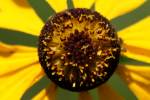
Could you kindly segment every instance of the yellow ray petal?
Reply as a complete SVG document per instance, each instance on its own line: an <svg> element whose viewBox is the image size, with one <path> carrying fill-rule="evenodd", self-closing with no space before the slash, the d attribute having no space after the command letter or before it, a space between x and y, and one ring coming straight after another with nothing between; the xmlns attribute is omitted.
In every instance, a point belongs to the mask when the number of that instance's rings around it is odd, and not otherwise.
<svg viewBox="0 0 150 100"><path fill-rule="evenodd" d="M101 14L105 16L109 19L112 19L118 16L122 15L135 9L144 3L146 0L120 0L122 1L118 0L97 0L96 5L95 4L96 11L100 12Z"/></svg>
<svg viewBox="0 0 150 100"><path fill-rule="evenodd" d="M28 3L27 0L1 0L0 5L0 28L4 28L16 30L28 33L35 35L39 35L41 29L43 25L43 22L41 20L36 14L32 8Z"/></svg>
<svg viewBox="0 0 150 100"><path fill-rule="evenodd" d="M112 100L112 98L116 100L124 100L122 96L121 96L114 90L108 85L106 84L104 84L98 87L98 92L100 96L100 100Z"/></svg>
<svg viewBox="0 0 150 100"><path fill-rule="evenodd" d="M140 66L135 66L128 65L124 66L119 66L117 71L118 73L121 77L126 83L131 90L137 97L140 100L146 100L150 99L150 67Z"/></svg>
<svg viewBox="0 0 150 100"><path fill-rule="evenodd" d="M127 49L126 52L123 52L124 55L130 58L132 58L146 63L150 63L150 49L146 49L139 47L128 45L123 46Z"/></svg>
<svg viewBox="0 0 150 100"><path fill-rule="evenodd" d="M39 64L35 64L31 66L30 66L12 74L12 73L2 76L0 76L0 80L1 84L0 89L0 99L3 100L13 99L14 100L19 100L25 91L36 82L44 75L42 74L40 74L41 68L40 70L40 66ZM10 67L9 69L11 69Z"/></svg>
<svg viewBox="0 0 150 100"><path fill-rule="evenodd" d="M53 9L57 12L59 12L67 9L67 0L59 0L59 4L56 0L47 0L47 1Z"/></svg>
<svg viewBox="0 0 150 100"><path fill-rule="evenodd" d="M36 48L22 46L16 45L7 45L0 42L0 67L1 65L0 70L1 68L0 73L0 75L3 75L5 72L5 74L10 72L15 71L18 69L26 67L27 65L31 65L39 61L38 60L37 52Z"/></svg>
<svg viewBox="0 0 150 100"><path fill-rule="evenodd" d="M126 48L127 52L124 53L126 56L137 59L142 61L149 62L150 62L150 45L147 44L150 43L150 32L149 28L150 24L150 17L148 17L144 19L139 22L138 22L135 24L119 32L119 37L121 37L124 43L124 47Z"/></svg>
<svg viewBox="0 0 150 100"><path fill-rule="evenodd" d="M88 91L84 92L81 92L79 96L79 100L92 100L92 98L89 93Z"/></svg>
<svg viewBox="0 0 150 100"><path fill-rule="evenodd" d="M38 58L36 53L36 49L34 48L19 46L15 46L17 45L12 46L1 43L0 44L0 84L1 82L0 89L0 98L1 100L12 99L20 99L24 92L38 80L42 77L44 73L43 72L39 63L38 62Z"/></svg>
<svg viewBox="0 0 150 100"><path fill-rule="evenodd" d="M75 8L89 8L93 5L96 0L73 0L73 1Z"/></svg>
<svg viewBox="0 0 150 100"><path fill-rule="evenodd" d="M150 45L147 44L150 43L150 28L149 30L150 22L150 16L147 17L131 26L126 28L127 29L124 29L118 33L119 37L121 37L124 43L126 43L126 44L134 46L139 47L146 49L150 49Z"/></svg>
<svg viewBox="0 0 150 100"><path fill-rule="evenodd" d="M48 87L44 89L33 98L32 100L56 100L56 91L57 89L55 84L53 82L52 84L48 86Z"/></svg>

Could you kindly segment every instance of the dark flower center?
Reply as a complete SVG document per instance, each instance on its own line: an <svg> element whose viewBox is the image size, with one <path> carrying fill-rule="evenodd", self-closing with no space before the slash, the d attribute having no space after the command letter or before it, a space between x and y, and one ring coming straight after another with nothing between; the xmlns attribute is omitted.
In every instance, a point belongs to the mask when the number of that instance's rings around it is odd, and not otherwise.
<svg viewBox="0 0 150 100"><path fill-rule="evenodd" d="M87 9L82 9L78 8L76 9L66 10L55 15L50 17L43 28L40 35L39 42L39 46L38 50L40 62L44 70L50 79L59 86L66 89L73 91L83 91L91 89L96 87L100 85L108 80L115 70L119 61L120 51L120 45L119 40L116 33L114 29L111 25L108 20L98 13Z"/></svg>

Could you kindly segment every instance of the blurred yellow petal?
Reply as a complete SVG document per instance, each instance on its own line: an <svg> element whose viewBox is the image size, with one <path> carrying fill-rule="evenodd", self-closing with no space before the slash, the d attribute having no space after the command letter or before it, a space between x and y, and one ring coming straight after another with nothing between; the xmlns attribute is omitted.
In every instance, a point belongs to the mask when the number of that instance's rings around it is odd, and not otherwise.
<svg viewBox="0 0 150 100"><path fill-rule="evenodd" d="M57 0L47 0L47 1L50 5L56 12L60 12L60 11L68 9L67 8L67 0L59 0L59 4L58 2L55 1Z"/></svg>
<svg viewBox="0 0 150 100"><path fill-rule="evenodd" d="M87 91L83 92L82 91L79 95L79 100L92 100L92 97L91 97L89 92Z"/></svg>
<svg viewBox="0 0 150 100"><path fill-rule="evenodd" d="M136 46L146 49L150 49L150 45L147 44L150 43L150 27L149 29L150 23L150 16L147 17L131 26L130 26L125 29L124 29L118 33L119 37L121 37L124 43L129 45Z"/></svg>
<svg viewBox="0 0 150 100"><path fill-rule="evenodd" d="M139 45L135 46L133 46L125 44L127 45L123 46L127 49L126 52L123 52L124 55L130 58L132 58L146 63L150 63L150 49L145 49L140 47L136 47Z"/></svg>
<svg viewBox="0 0 150 100"><path fill-rule="evenodd" d="M38 59L35 48L26 47L22 46L18 46L16 45L12 46L1 43L0 44L0 84L1 82L0 91L0 98L1 100L12 99L20 99L24 92L38 80L42 77L44 73L43 72L39 63L38 64Z"/></svg>
<svg viewBox="0 0 150 100"><path fill-rule="evenodd" d="M131 90L137 97L140 100L146 100L150 99L150 67L140 66L135 66L128 65L124 66L119 66L117 71L118 73L121 77L126 83Z"/></svg>
<svg viewBox="0 0 150 100"><path fill-rule="evenodd" d="M16 30L28 33L35 35L39 35L41 29L43 25L43 23L41 19L37 16L35 12L32 8L28 3L27 0L1 0L0 5L0 28L4 28Z"/></svg>
<svg viewBox="0 0 150 100"><path fill-rule="evenodd" d="M145 2L147 0L97 0L95 7L96 7L96 11L100 12L100 13L109 19L112 19L119 16L129 12L137 8Z"/></svg>
<svg viewBox="0 0 150 100"><path fill-rule="evenodd" d="M24 68L29 65L31 65L35 63L38 63L38 59L37 52L36 48L22 46L16 45L7 45L0 42L0 67L1 65L0 70L0 75L1 75L12 72L13 71L20 70L18 69Z"/></svg>
<svg viewBox="0 0 150 100"><path fill-rule="evenodd" d="M99 97L100 95L100 100L113 100L111 99L115 98L115 100L124 100L122 96L121 96L114 90L108 85L106 84L104 84L98 87L98 89Z"/></svg>
<svg viewBox="0 0 150 100"><path fill-rule="evenodd" d="M135 59L147 62L150 62L150 45L147 44L150 43L150 32L149 28L150 24L150 17L148 17L144 19L139 22L138 22L135 24L119 32L119 37L121 37L124 43L123 47L124 45L124 48L128 51L123 54L129 57L134 58L135 58Z"/></svg>
<svg viewBox="0 0 150 100"><path fill-rule="evenodd" d="M56 100L56 91L57 89L55 84L53 82L52 84L48 86L48 87L44 89L33 98L32 100Z"/></svg>
<svg viewBox="0 0 150 100"><path fill-rule="evenodd" d="M44 75L42 74L40 74L41 68L40 70L40 65L38 64L33 64L35 65L30 65L26 67L28 68L25 68L14 73L10 73L6 75L1 75L0 78L1 87L0 88L0 99L3 100L13 99L14 100L19 100L22 96L25 91L36 82ZM11 67L8 68L11 70Z"/></svg>
<svg viewBox="0 0 150 100"><path fill-rule="evenodd" d="M73 0L73 5L74 3L75 8L89 8L93 5L96 0Z"/></svg>

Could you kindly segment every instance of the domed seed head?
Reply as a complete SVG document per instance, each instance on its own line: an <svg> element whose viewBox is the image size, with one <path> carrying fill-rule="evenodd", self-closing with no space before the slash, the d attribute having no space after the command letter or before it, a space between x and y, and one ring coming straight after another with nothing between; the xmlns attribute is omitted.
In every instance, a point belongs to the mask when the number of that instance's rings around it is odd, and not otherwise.
<svg viewBox="0 0 150 100"><path fill-rule="evenodd" d="M38 48L39 60L44 70L50 79L59 86L66 89L73 91L83 91L91 89L96 87L102 84L108 80L115 70L117 66L119 60L120 52L120 44L116 33L114 29L107 19L98 13L87 9L75 8L77 9L72 9L63 11L52 16L48 20L42 30L39 39L39 46Z"/></svg>

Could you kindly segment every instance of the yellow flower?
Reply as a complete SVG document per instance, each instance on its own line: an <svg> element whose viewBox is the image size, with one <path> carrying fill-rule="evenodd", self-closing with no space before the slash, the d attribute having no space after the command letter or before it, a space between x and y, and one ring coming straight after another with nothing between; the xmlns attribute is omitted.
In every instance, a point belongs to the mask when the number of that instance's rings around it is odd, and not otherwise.
<svg viewBox="0 0 150 100"><path fill-rule="evenodd" d="M38 12L43 5L49 4L52 7L48 7L48 8L52 10L47 13L59 12L72 6L80 8L90 8L92 7L113 22L115 22L115 19L140 7L146 4L149 1L141 0L121 0L123 1L115 0L73 0L73 6L71 0L60 0L57 2L54 0L40 1L36 0L42 3L39 5L35 3L37 2L33 0L29 0L30 4L25 0L3 0L0 4L0 83L1 81L0 90L0 99L4 100L9 99L19 99L32 87L38 82L43 79L44 75L45 75L38 61L37 50L35 47L36 45L35 41L37 40L36 37L39 36L40 31L42 28L46 17L41 14L46 15L47 12L43 12L42 11ZM150 77L149 72L150 74L150 46L149 44L150 32L149 28L150 24L150 17L145 15L145 18L141 20L126 28L122 29L121 28L123 26L118 26L121 30L117 31L119 36L123 41L123 46L126 52L122 52L122 56L125 56L126 58L121 59L121 61L116 72L124 81L128 86L129 88L134 94L138 99L150 99L150 80L149 82ZM102 100L108 100L113 98L116 99L123 99L124 97L117 92L110 86L108 81L108 83L102 85L98 87L98 94ZM33 99L38 100L43 99L47 99L54 100L58 94L56 90L57 86L52 83L38 93ZM79 100L91 100L92 98L89 92L81 92L79 96ZM34 7L38 6L38 10L34 10L31 6L32 2L34 2ZM4 33L9 31L10 31L10 29L12 33ZM47 9L47 6L42 8ZM67 91L68 95L71 94ZM42 21L40 17L44 19ZM15 42L19 40L19 43ZM128 62L124 61L127 59Z"/></svg>

